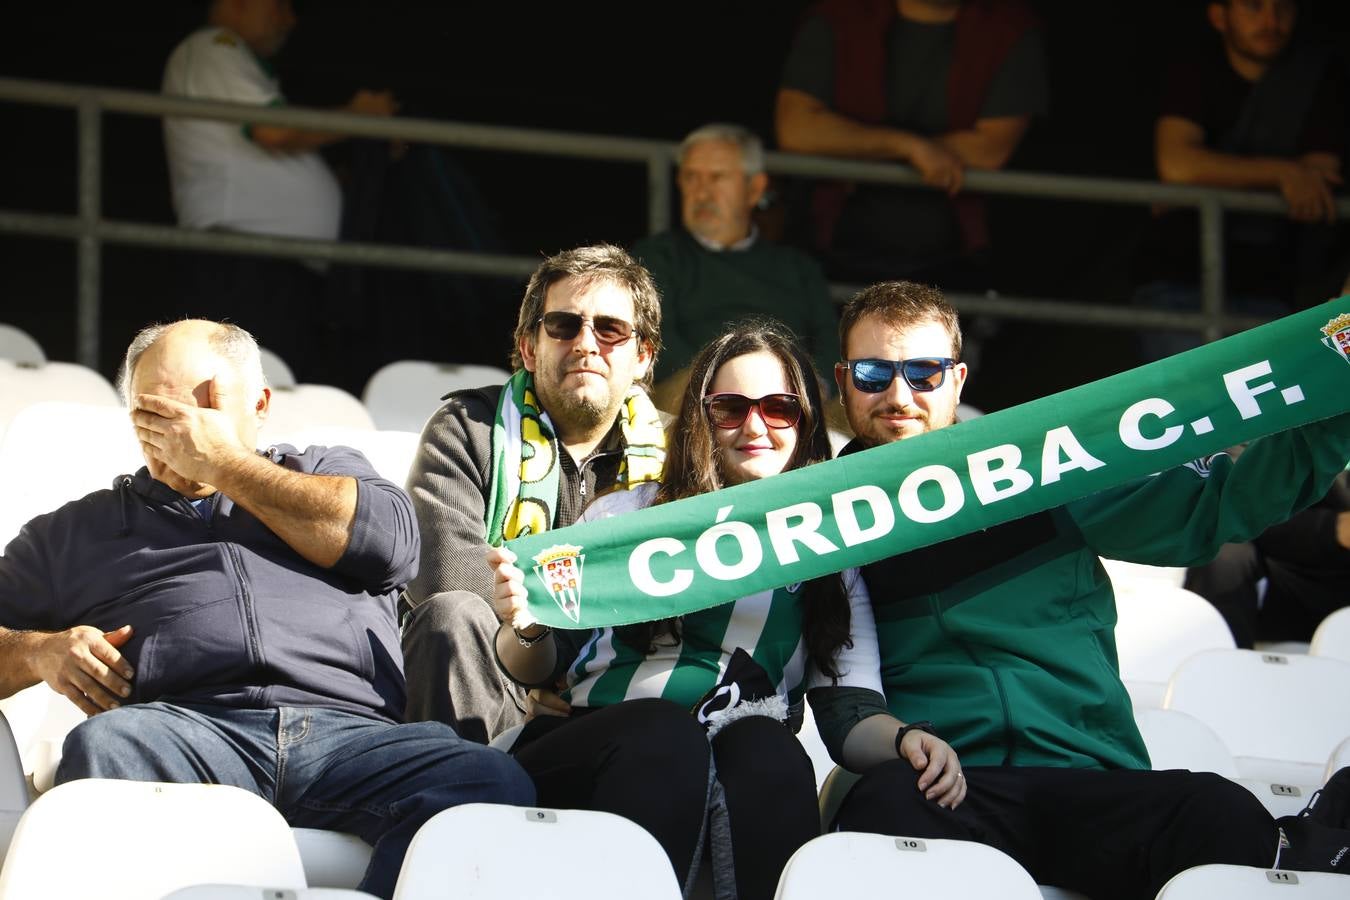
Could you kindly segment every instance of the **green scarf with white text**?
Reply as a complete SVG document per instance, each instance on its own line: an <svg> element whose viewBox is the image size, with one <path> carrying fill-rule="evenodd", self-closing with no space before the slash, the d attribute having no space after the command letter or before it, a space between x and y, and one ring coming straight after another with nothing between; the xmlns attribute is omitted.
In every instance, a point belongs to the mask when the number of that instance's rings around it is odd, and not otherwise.
<svg viewBox="0 0 1350 900"><path fill-rule="evenodd" d="M1158 362L948 428L749 484L510 542L526 575L531 613L550 626L587 628L668 618L703 609L755 592L858 566L1045 510L1253 439L1350 411L1350 296Z"/></svg>

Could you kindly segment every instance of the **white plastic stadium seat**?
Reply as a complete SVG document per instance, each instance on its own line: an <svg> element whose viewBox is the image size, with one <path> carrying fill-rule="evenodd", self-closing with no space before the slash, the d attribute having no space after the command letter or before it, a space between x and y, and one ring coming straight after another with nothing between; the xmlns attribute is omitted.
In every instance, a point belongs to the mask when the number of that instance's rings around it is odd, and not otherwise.
<svg viewBox="0 0 1350 900"><path fill-rule="evenodd" d="M0 713L0 860L3 860L18 821L29 802L28 791L19 750L5 716Z"/></svg>
<svg viewBox="0 0 1350 900"><path fill-rule="evenodd" d="M121 407L121 401L114 387L96 371L71 363L49 362L39 366L17 364L0 358L0 436L20 410L37 403L55 401L113 407Z"/></svg>
<svg viewBox="0 0 1350 900"><path fill-rule="evenodd" d="M857 898L887 895L942 898L949 900L997 898L1004 900L1039 900L1042 896L1031 876L1013 859L995 848L974 842L932 839L916 839L864 833L836 832L813 839L796 851L782 870L775 900L819 900L826 897Z"/></svg>
<svg viewBox="0 0 1350 900"><path fill-rule="evenodd" d="M1350 765L1350 737L1346 737L1333 751L1328 760L1322 781L1324 784L1336 772Z"/></svg>
<svg viewBox="0 0 1350 900"><path fill-rule="evenodd" d="M1233 755L1240 777L1293 785L1318 784L1333 749L1350 734L1350 663L1330 658L1262 653L1250 650L1216 650L1199 653L1182 664L1169 684L1164 707L1189 713L1213 729Z"/></svg>
<svg viewBox="0 0 1350 900"><path fill-rule="evenodd" d="M0 323L0 358L17 363L40 365L47 362L46 355L39 343L28 333L12 325Z"/></svg>
<svg viewBox="0 0 1350 900"><path fill-rule="evenodd" d="M1280 783L1254 778L1239 778L1235 780L1254 795L1274 818L1296 815L1303 810L1321 785L1321 781L1315 779L1308 783Z"/></svg>
<svg viewBox="0 0 1350 900"><path fill-rule="evenodd" d="M819 791L835 766L818 731L810 705L803 702L804 711L802 725L796 736L806 751L814 769L817 791Z"/></svg>
<svg viewBox="0 0 1350 900"><path fill-rule="evenodd" d="M233 883L293 889L306 887L303 868L291 831L281 814L258 796L238 788L220 785L165 784L99 779L66 782L37 798L22 816L0 873L0 900L97 896L102 900L142 900L195 884Z"/></svg>
<svg viewBox="0 0 1350 900"><path fill-rule="evenodd" d="M441 405L441 397L450 391L502 384L511 376L506 370L490 366L450 364L416 360L403 360L387 364L373 374L362 391L362 398L379 429L421 432L427 420Z"/></svg>
<svg viewBox="0 0 1350 900"><path fill-rule="evenodd" d="M262 426L260 442L272 441L272 435L291 434L305 428L323 426L338 426L374 430L375 426L368 411L354 395L334 386L314 384L300 384L290 388L279 388L272 391L269 416Z"/></svg>
<svg viewBox="0 0 1350 900"><path fill-rule="evenodd" d="M818 790L818 804L821 820L821 832L826 833L833 830L833 823L847 795L863 776L837 765L828 772Z"/></svg>
<svg viewBox="0 0 1350 900"><path fill-rule="evenodd" d="M0 762L0 768L17 766L18 777L25 782L22 804L15 806L12 799L16 796L13 789L0 789L0 809L26 809L30 791L31 764L27 759L27 750L34 741L47 711L48 697L53 692L44 684L38 684L18 692L0 701L0 711L6 722L6 730L15 748L16 759ZM0 756L4 755L5 742L0 739Z"/></svg>
<svg viewBox="0 0 1350 900"><path fill-rule="evenodd" d="M280 355L264 347L259 346L259 351L265 378L268 386L275 390L279 388L292 388L296 386L297 382L294 374L290 367Z"/></svg>
<svg viewBox="0 0 1350 900"><path fill-rule="evenodd" d="M479 900L522 897L535 877L551 900L628 900L636 895L648 900L679 900L682 892L665 851L648 832L625 818L606 813L580 810L556 810L488 804L465 804L439 813L426 822L413 838L399 876L393 900L439 900L451 894L459 900ZM545 872L532 870L522 861L529 848L539 848L534 862L544 859L560 861ZM576 862L595 858L598 851L604 864L590 865Z"/></svg>
<svg viewBox="0 0 1350 900"><path fill-rule="evenodd" d="M162 900L375 900L374 895L353 889L315 887L295 889L287 889L226 884L202 884L177 890L163 896Z"/></svg>
<svg viewBox="0 0 1350 900"><path fill-rule="evenodd" d="M27 521L95 490L109 488L118 475L136 472L144 463L127 410L116 405L98 406L67 402L46 402L31 405L16 414L0 442L0 546L9 541Z"/></svg>
<svg viewBox="0 0 1350 900"><path fill-rule="evenodd" d="M420 444L420 434L409 431L374 430L341 426L312 426L284 434L270 429L266 437L266 444L289 443L302 450L311 445L334 446L348 446L361 451L380 475L401 486L406 482L407 475Z"/></svg>
<svg viewBox="0 0 1350 900"><path fill-rule="evenodd" d="M1240 777L1232 755L1215 732L1207 725L1189 714L1170 709L1136 709L1135 717L1155 770L1182 769L1198 772L1213 772L1241 784L1257 797L1273 816L1295 815L1304 808L1319 782L1308 784L1273 783L1267 780Z"/></svg>
<svg viewBox="0 0 1350 900"><path fill-rule="evenodd" d="M1103 565L1116 588L1145 581L1162 583L1175 587L1181 587L1185 581L1186 569L1178 567L1162 567L1101 557Z"/></svg>
<svg viewBox="0 0 1350 900"><path fill-rule="evenodd" d="M28 805L28 790L24 774L21 756L14 735L4 714L0 711L0 811L23 811Z"/></svg>
<svg viewBox="0 0 1350 900"><path fill-rule="evenodd" d="M40 793L52 788L56 769L60 761L65 738L71 729L86 720L87 716L68 699L52 690L45 684L39 683L21 691L0 703L8 716L11 709L17 714L18 723L14 728L14 734L23 763L23 771L34 791Z"/></svg>
<svg viewBox="0 0 1350 900"><path fill-rule="evenodd" d="M1314 656L1327 657L1350 661L1350 605L1335 611L1322 620L1314 632L1308 652Z"/></svg>
<svg viewBox="0 0 1350 900"><path fill-rule="evenodd" d="M1136 709L1161 706L1169 679L1179 665L1196 652L1213 649L1232 649L1234 645L1232 634L1221 614L1203 597L1158 578L1121 579L1112 574L1118 618L1115 631L1121 678L1126 684Z"/></svg>
<svg viewBox="0 0 1350 900"><path fill-rule="evenodd" d="M74 704L39 683L0 702L0 710L17 709L23 718L22 741L16 728L11 743L18 748L12 760L6 755L4 733L0 731L0 858L21 812L28 804L29 780L38 793L51 790L66 734L87 717ZM360 884L373 849L357 836L341 832L307 828L292 828L292 835L300 854L307 884L316 887L353 888Z"/></svg>
<svg viewBox="0 0 1350 900"><path fill-rule="evenodd" d="M1197 867L1181 872L1168 881L1157 895L1157 900L1262 900L1343 900L1350 895L1350 875L1316 872L1275 872L1252 867L1212 864Z"/></svg>
<svg viewBox="0 0 1350 900"><path fill-rule="evenodd" d="M292 828L292 835L300 854L307 884L316 888L355 888L364 876L372 853L372 847L355 835L328 830L305 828Z"/></svg>
<svg viewBox="0 0 1350 900"><path fill-rule="evenodd" d="M1196 772L1212 772L1231 779L1238 778L1237 768L1231 753L1213 729L1195 717L1177 710L1148 708L1136 710L1135 720L1146 745L1154 770L1184 769Z"/></svg>
<svg viewBox="0 0 1350 900"><path fill-rule="evenodd" d="M1253 648L1261 652L1290 655L1308 655L1310 650L1310 643L1303 641L1259 641L1254 641Z"/></svg>

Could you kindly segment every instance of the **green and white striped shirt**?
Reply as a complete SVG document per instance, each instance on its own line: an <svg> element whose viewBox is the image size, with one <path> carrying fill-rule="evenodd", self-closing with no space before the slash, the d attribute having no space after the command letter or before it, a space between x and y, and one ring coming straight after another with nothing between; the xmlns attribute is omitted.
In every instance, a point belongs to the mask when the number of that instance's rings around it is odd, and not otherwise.
<svg viewBox="0 0 1350 900"><path fill-rule="evenodd" d="M755 594L683 617L680 641L668 635L658 639L653 653L645 654L618 638L610 626L593 631L568 669L565 696L574 707L603 707L629 699L666 698L692 711L723 680L738 648L763 672L763 687L791 704L798 701L807 687L829 686L832 682L810 665L802 635L801 584ZM851 647L841 647L837 668L841 675L837 685L881 690L875 624L865 584L855 568L844 573L851 615ZM582 516L583 521L604 518L649 506L656 492L656 485L643 485L635 490L611 493L596 500Z"/></svg>

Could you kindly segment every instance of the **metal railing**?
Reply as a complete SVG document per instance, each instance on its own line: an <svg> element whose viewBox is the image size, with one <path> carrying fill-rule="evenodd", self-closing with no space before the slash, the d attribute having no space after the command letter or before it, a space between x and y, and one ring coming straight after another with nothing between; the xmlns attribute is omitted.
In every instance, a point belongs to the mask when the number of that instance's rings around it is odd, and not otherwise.
<svg viewBox="0 0 1350 900"><path fill-rule="evenodd" d="M105 244L340 262L344 264L525 278L537 267L537 257L427 249L374 243L337 242L187 229L150 223L104 219L101 209L103 116L109 112L155 117L173 116L304 128L363 137L394 139L452 147L645 165L647 176L647 221L650 234L669 228L676 142L451 122L381 117L294 107L261 107L135 92L0 77L0 101L75 109L77 121L77 213L71 216L0 209L0 232L69 239L77 243L76 357L83 364L97 368L99 356L101 248ZM964 177L965 190L982 193L1114 204L1189 207L1199 210L1202 309L1197 313L1142 310L1037 298L951 294L957 308L973 314L1084 324L1201 331L1211 339L1229 328L1244 328L1263 320L1224 313L1223 215L1227 210L1285 216L1287 207L1277 194L1164 184L1150 181L971 170ZM921 176L910 166L781 153L765 155L769 173L895 185L922 185ZM847 297L855 287L831 285L835 298ZM1338 215L1350 215L1350 199L1337 202Z"/></svg>

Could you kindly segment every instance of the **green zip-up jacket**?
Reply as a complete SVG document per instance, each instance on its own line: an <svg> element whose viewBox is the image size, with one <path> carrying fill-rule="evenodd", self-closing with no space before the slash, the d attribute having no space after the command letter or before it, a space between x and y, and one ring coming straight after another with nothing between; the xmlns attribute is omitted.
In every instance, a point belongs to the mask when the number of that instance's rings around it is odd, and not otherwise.
<svg viewBox="0 0 1350 900"><path fill-rule="evenodd" d="M1223 453L1092 495L1062 507L875 563L863 569L878 627L885 706L874 692L856 690L812 693L822 736L837 761L846 733L862 718L885 710L905 722L930 720L968 766L993 765L1147 769L1150 760L1134 721L1130 699L1120 679L1114 633L1117 618L1114 594L1098 555L1160 566L1193 566L1211 559L1225 542L1248 540L1322 497L1350 457L1350 413L1253 442L1236 462Z"/></svg>

